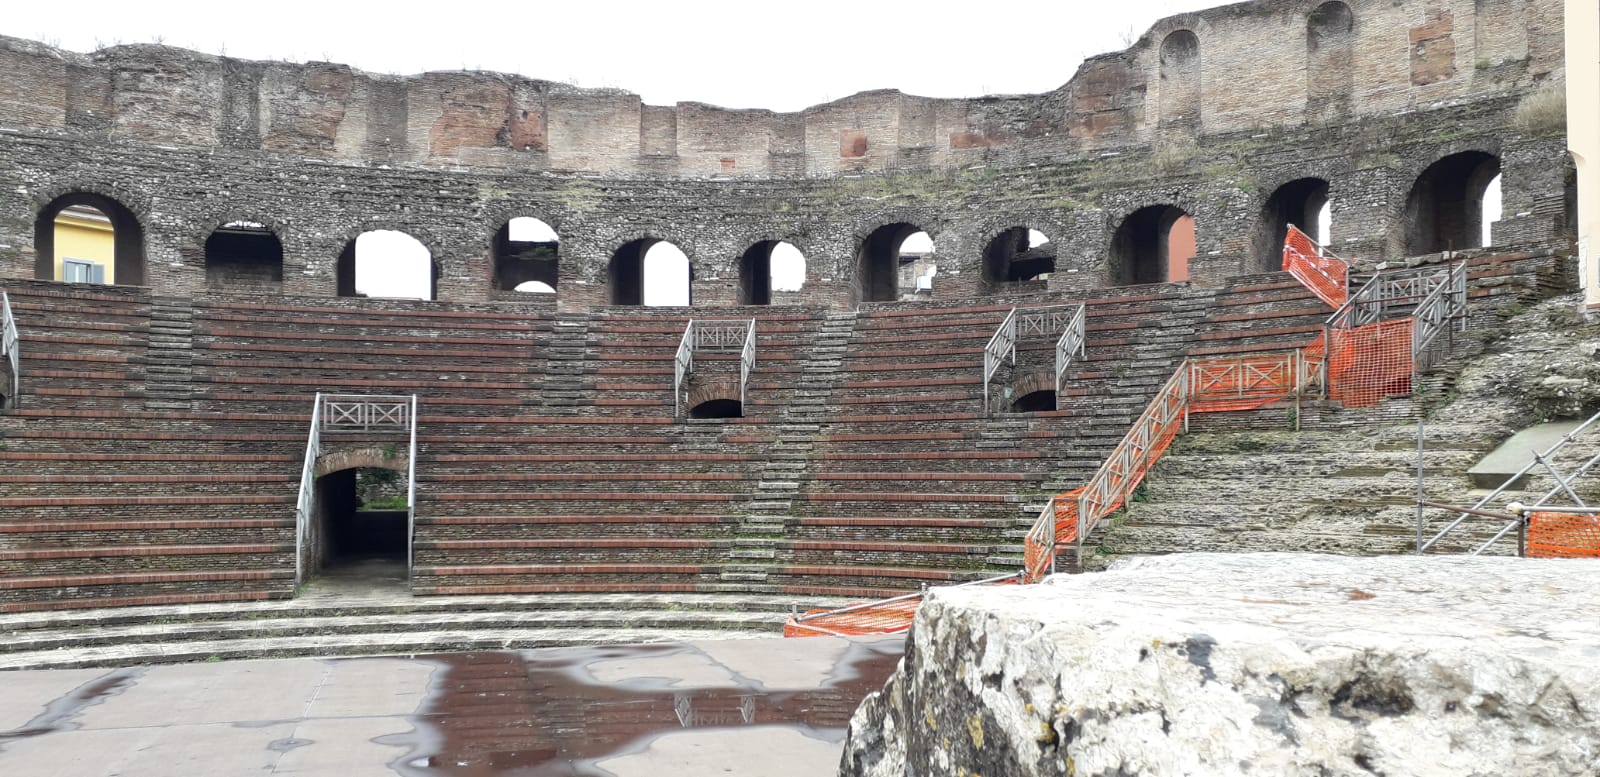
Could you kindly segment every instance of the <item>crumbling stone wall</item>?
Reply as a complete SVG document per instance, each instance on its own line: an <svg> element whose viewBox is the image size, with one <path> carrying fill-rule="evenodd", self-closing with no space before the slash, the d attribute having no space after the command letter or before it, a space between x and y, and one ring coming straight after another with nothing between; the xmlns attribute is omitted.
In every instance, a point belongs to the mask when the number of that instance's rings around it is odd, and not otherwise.
<svg viewBox="0 0 1600 777"><path fill-rule="evenodd" d="M558 305L572 311L608 304L607 265L618 247L641 238L671 240L690 257L696 305L737 305L741 254L760 240L787 240L807 255L807 286L787 301L847 308L859 300L855 256L866 234L901 220L929 231L938 246L934 299L983 295L982 248L1004 230L1022 226L1043 230L1058 247L1054 292L1113 284L1107 246L1120 220L1141 207L1180 206L1198 221L1191 282L1206 287L1257 268L1250 241L1268 198L1282 183L1314 175L1328 181L1334 221L1332 244L1344 254L1380 259L1401 255L1405 199L1419 173L1443 156L1471 149L1499 157L1505 175L1506 219L1496 228L1497 242L1535 243L1564 239L1561 138L1526 135L1513 122L1520 97L1536 84L1563 78L1559 1L1394 3L1264 0L1164 18L1126 50L1090 59L1062 87L1046 94L949 100L870 91L794 113L724 109L696 103L648 107L635 95L491 73L433 73L409 77L380 76L329 63L248 62L161 46L119 46L84 55L0 37L0 173L10 185L0 189L0 277L33 277L34 216L65 192L94 192L127 205L145 229L146 284L163 294L192 294L206 288L203 244L214 227L239 218L269 225L284 246L281 294L333 294L335 262L346 244L365 230L396 229L418 238L434 254L441 300L467 302L493 299L493 235L511 216L535 215L561 233Z"/></svg>

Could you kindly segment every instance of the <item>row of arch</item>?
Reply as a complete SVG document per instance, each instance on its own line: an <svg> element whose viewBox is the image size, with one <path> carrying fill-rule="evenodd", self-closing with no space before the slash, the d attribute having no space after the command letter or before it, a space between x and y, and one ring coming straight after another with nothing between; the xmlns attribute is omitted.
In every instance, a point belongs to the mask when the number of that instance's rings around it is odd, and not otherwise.
<svg viewBox="0 0 1600 777"><path fill-rule="evenodd" d="M137 217L121 203L100 194L70 193L42 208L36 224L37 277L137 285L144 283L143 231ZM1422 173L1412 187L1402 221L1409 255L1488 245L1487 224L1498 217L1498 157L1470 150L1440 159ZM1188 260L1196 253L1194 217L1176 204L1164 203L1136 209L1115 226L1109 248L1110 282L1120 285L1186 280ZM427 247L411 236L392 230L375 230L347 242L335 265L337 295L433 299L438 267ZM854 266L861 301L901 300L931 289L938 268L933 241L925 229L908 221L879 226L859 241ZM611 303L617 305L692 305L693 268L683 251L669 241L641 237L616 249L606 268ZM502 225L493 239L492 288L498 291L557 292L561 238L547 223L532 217L517 217ZM213 231L204 246L207 277L220 285L282 282L284 251L277 235L262 222L232 221ZM1264 203L1252 241L1259 270L1277 270L1284 233L1291 223L1326 243L1331 231L1329 183L1321 178L1301 178L1280 186ZM989 288L1046 280L1056 269L1056 248L1047 235L1026 225L1002 229L982 247L982 279ZM806 259L795 245L775 239L753 243L739 258L739 304L771 305L775 292L798 291L804 282ZM87 260L70 255L83 241L62 231L66 222L92 223L104 233L104 273L74 275Z"/></svg>

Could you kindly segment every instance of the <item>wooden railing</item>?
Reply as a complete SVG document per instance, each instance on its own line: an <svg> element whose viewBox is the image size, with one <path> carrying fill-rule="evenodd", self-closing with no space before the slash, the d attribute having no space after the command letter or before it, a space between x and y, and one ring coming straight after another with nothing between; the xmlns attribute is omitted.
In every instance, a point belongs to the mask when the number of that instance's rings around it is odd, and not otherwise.
<svg viewBox="0 0 1600 777"><path fill-rule="evenodd" d="M3 398L4 402L0 404L0 409L16 407L19 401L20 385L20 338L7 293L0 290L0 356L4 356L10 366L10 389Z"/></svg>

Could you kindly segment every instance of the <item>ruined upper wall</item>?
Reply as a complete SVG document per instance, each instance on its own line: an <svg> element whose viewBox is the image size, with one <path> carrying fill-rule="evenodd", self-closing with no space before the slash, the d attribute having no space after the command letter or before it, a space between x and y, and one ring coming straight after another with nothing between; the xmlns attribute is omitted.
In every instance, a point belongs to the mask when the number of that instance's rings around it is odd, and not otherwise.
<svg viewBox="0 0 1600 777"><path fill-rule="evenodd" d="M155 45L118 46L83 55L0 35L0 127L169 145L222 147L355 162L683 176L821 176L859 171L944 168L1000 159L1062 158L1085 152L1281 126L1334 124L1470 98L1505 94L1562 72L1561 0L1348 0L1256 0L1160 20L1127 50L1090 59L1062 88L1040 95L935 100L888 91L866 92L794 113L725 109L693 102L667 107L646 106L637 95L483 72L444 72L402 77L377 75L330 63L250 62Z"/></svg>

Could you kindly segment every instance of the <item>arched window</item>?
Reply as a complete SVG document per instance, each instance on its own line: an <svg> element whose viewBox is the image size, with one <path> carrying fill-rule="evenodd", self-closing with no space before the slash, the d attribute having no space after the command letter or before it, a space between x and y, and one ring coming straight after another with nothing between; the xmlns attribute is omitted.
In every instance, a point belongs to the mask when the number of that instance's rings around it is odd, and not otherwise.
<svg viewBox="0 0 1600 777"><path fill-rule="evenodd" d="M1041 231L1021 226L1005 229L988 242L983 253L983 276L986 283L992 288L1002 284L1046 279L1055 269L1056 254L1054 245Z"/></svg>
<svg viewBox="0 0 1600 777"><path fill-rule="evenodd" d="M805 260L800 251L790 243L779 241L762 241L750 247L742 256L740 262L740 304L751 305L769 305L772 301L772 291L797 291L802 287L805 277Z"/></svg>
<svg viewBox="0 0 1600 777"><path fill-rule="evenodd" d="M1307 20L1306 56L1307 92L1307 114L1319 118L1335 118L1349 113L1354 81L1354 15L1346 3L1336 0L1322 4L1312 11Z"/></svg>
<svg viewBox="0 0 1600 777"><path fill-rule="evenodd" d="M434 298L436 278L431 252L417 239L402 232L390 230L376 230L363 233L348 243L338 259L336 270L337 292L339 296L430 300Z"/></svg>
<svg viewBox="0 0 1600 777"><path fill-rule="evenodd" d="M1176 30L1165 37L1160 48L1160 79L1159 92L1160 120L1162 125L1177 124L1198 126L1200 120L1202 93L1202 76L1200 42L1194 32L1187 30Z"/></svg>
<svg viewBox="0 0 1600 777"><path fill-rule="evenodd" d="M1258 223L1256 238L1257 268L1261 271L1281 270L1283 245L1289 225L1294 225L1320 243L1327 244L1329 240L1327 229L1323 222L1324 215L1329 212L1328 182L1320 178L1301 178L1282 185L1270 196L1264 205Z"/></svg>
<svg viewBox="0 0 1600 777"><path fill-rule="evenodd" d="M553 293L557 284L559 265L559 238L556 232L542 220L530 217L515 217L497 231L493 243L493 286L495 290L535 291L539 293Z"/></svg>
<svg viewBox="0 0 1600 777"><path fill-rule="evenodd" d="M1480 151L1468 151L1444 157L1425 169L1410 189L1404 214L1405 252L1409 256L1480 247L1486 244L1486 226L1499 218L1498 187L1494 189L1494 201L1489 202L1493 212L1485 213L1486 196L1499 177L1500 161L1494 156Z"/></svg>
<svg viewBox="0 0 1600 777"><path fill-rule="evenodd" d="M225 287L261 287L280 288L283 276L283 247L276 234L261 223L240 220L229 222L218 228L207 238L204 248L207 285Z"/></svg>
<svg viewBox="0 0 1600 777"><path fill-rule="evenodd" d="M1169 204L1141 208L1126 217L1118 227L1112 240L1111 253L1114 268L1113 279L1116 284L1125 285L1188 280L1188 262L1195 254L1194 220L1185 211Z"/></svg>
<svg viewBox="0 0 1600 777"><path fill-rule="evenodd" d="M857 264L858 291L863 302L895 301L902 293L931 292L933 276L937 271L934 257L935 249L931 236L917 226L907 223L896 223L877 228L864 239L858 247Z"/></svg>
<svg viewBox="0 0 1600 777"><path fill-rule="evenodd" d="M692 268L684 252L672 243L652 238L646 238L628 242L618 249L611 260L607 271L612 305L683 306L692 304Z"/></svg>
<svg viewBox="0 0 1600 777"><path fill-rule="evenodd" d="M35 222L35 277L46 280L127 285L142 285L145 281L145 257L142 225L130 210L117 201L101 195L79 192L59 197L40 211Z"/></svg>

